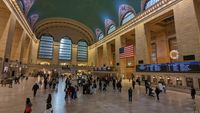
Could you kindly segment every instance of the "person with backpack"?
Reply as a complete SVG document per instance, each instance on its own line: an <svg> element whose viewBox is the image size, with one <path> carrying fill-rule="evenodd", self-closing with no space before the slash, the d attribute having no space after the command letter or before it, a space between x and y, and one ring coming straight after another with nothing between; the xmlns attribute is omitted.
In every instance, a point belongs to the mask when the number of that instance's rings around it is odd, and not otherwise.
<svg viewBox="0 0 200 113"><path fill-rule="evenodd" d="M30 98L27 98L26 101L26 106L24 112L25 113L31 113L32 109L31 110L32 104L30 100Z"/></svg>

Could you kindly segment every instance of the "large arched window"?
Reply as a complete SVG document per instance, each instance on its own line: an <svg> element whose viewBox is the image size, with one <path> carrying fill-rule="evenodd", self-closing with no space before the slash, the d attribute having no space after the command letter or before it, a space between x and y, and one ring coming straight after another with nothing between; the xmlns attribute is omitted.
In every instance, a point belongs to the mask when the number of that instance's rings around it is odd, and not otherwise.
<svg viewBox="0 0 200 113"><path fill-rule="evenodd" d="M101 32L98 37L99 41L100 40L104 38L104 36L103 32Z"/></svg>
<svg viewBox="0 0 200 113"><path fill-rule="evenodd" d="M35 2L35 0L23 0L25 12L27 15L29 12L29 11Z"/></svg>
<svg viewBox="0 0 200 113"><path fill-rule="evenodd" d="M122 25L126 23L135 17L135 11L133 7L129 5L125 4L121 4L123 5L120 5L119 10L119 15L120 25Z"/></svg>
<svg viewBox="0 0 200 113"><path fill-rule="evenodd" d="M101 29L97 28L96 28L95 32L98 39L99 40L103 39L104 37L104 35Z"/></svg>
<svg viewBox="0 0 200 113"><path fill-rule="evenodd" d="M22 0L18 0L18 4L20 8L22 11L23 13L25 10L24 5Z"/></svg>
<svg viewBox="0 0 200 113"><path fill-rule="evenodd" d="M134 13L132 12L127 12L122 19L121 25L122 25L126 23L135 17Z"/></svg>
<svg viewBox="0 0 200 113"><path fill-rule="evenodd" d="M51 36L45 36L45 35L41 37L40 41L39 54L39 58L52 59L53 57L53 37Z"/></svg>
<svg viewBox="0 0 200 113"><path fill-rule="evenodd" d="M111 24L108 30L107 34L109 34L116 30L116 26L112 24L112 26Z"/></svg>
<svg viewBox="0 0 200 113"><path fill-rule="evenodd" d="M59 55L59 60L71 60L72 52L72 42L70 38L67 37L63 37L65 38L62 38L60 42Z"/></svg>
<svg viewBox="0 0 200 113"><path fill-rule="evenodd" d="M145 9L144 7L145 10L156 4L156 3L160 1L161 0L147 0L146 4L145 5Z"/></svg>
<svg viewBox="0 0 200 113"><path fill-rule="evenodd" d="M37 21L39 19L39 15L37 14L33 14L29 16L29 19L31 26L35 26L34 25Z"/></svg>
<svg viewBox="0 0 200 113"><path fill-rule="evenodd" d="M80 61L87 61L88 57L88 45L86 41L82 40L81 39L78 43L77 54L77 60Z"/></svg>
<svg viewBox="0 0 200 113"><path fill-rule="evenodd" d="M105 26L105 30L107 34L109 34L116 30L116 26L114 22L115 21L113 21L110 19L105 19L105 23L104 21Z"/></svg>

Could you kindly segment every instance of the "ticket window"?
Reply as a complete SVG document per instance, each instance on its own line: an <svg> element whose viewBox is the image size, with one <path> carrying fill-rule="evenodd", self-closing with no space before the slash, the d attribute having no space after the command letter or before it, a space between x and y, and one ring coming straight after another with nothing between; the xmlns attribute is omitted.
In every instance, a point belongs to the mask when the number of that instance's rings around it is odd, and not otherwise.
<svg viewBox="0 0 200 113"><path fill-rule="evenodd" d="M193 78L187 77L186 79L186 83L187 87L192 87L193 85Z"/></svg>
<svg viewBox="0 0 200 113"><path fill-rule="evenodd" d="M157 84L157 79L154 75L153 80L153 84Z"/></svg>
<svg viewBox="0 0 200 113"><path fill-rule="evenodd" d="M142 81L145 81L145 75L142 75Z"/></svg>
<svg viewBox="0 0 200 113"><path fill-rule="evenodd" d="M165 82L163 78L163 77L160 76L160 78L159 82L160 82L164 84Z"/></svg>
<svg viewBox="0 0 200 113"><path fill-rule="evenodd" d="M171 78L169 77L168 76L167 81L168 86L173 86L173 83Z"/></svg>
<svg viewBox="0 0 200 113"><path fill-rule="evenodd" d="M180 87L181 85L182 87L182 81L178 76L176 79L176 86Z"/></svg>
<svg viewBox="0 0 200 113"><path fill-rule="evenodd" d="M149 75L147 75L147 80L150 81L151 81L151 76Z"/></svg>

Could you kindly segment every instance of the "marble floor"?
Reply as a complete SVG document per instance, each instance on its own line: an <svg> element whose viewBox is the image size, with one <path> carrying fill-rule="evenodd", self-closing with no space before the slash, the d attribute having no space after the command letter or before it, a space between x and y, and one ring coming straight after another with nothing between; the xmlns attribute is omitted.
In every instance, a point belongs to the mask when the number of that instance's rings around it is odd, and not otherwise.
<svg viewBox="0 0 200 113"><path fill-rule="evenodd" d="M81 89L78 95L78 99L72 101L68 100L66 103L64 100L64 82L59 83L58 91L50 90L51 89L45 90L42 88L39 90L37 96L33 98L31 89L33 84L35 83L36 79L32 78L28 78L30 79L26 81L25 80L19 85L14 85L13 88L4 87L0 87L0 113L23 113L25 105L25 101L26 97L30 97L33 105L32 108L32 113L44 113L46 100L48 94L51 93L53 98L52 102L54 113L194 113L194 102L191 98L189 94L182 93L173 91L169 91L165 94L160 94L160 101L158 102L155 98L147 96L144 92L144 88L140 86L136 86L133 96L133 103L128 102L128 96L127 91L131 84L127 81L123 81L123 89L121 93L112 90L110 86L107 92L98 92L94 95L82 95L82 91ZM200 102L200 97L197 96L196 103Z"/></svg>

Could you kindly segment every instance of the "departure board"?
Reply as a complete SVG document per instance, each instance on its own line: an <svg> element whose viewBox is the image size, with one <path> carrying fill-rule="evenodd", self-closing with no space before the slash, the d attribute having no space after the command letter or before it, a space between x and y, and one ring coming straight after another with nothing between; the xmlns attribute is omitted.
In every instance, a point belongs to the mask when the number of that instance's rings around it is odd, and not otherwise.
<svg viewBox="0 0 200 113"><path fill-rule="evenodd" d="M180 73L200 73L200 62L175 62L177 63L173 63L159 64L141 64L136 66L136 71L139 72L165 72Z"/></svg>

